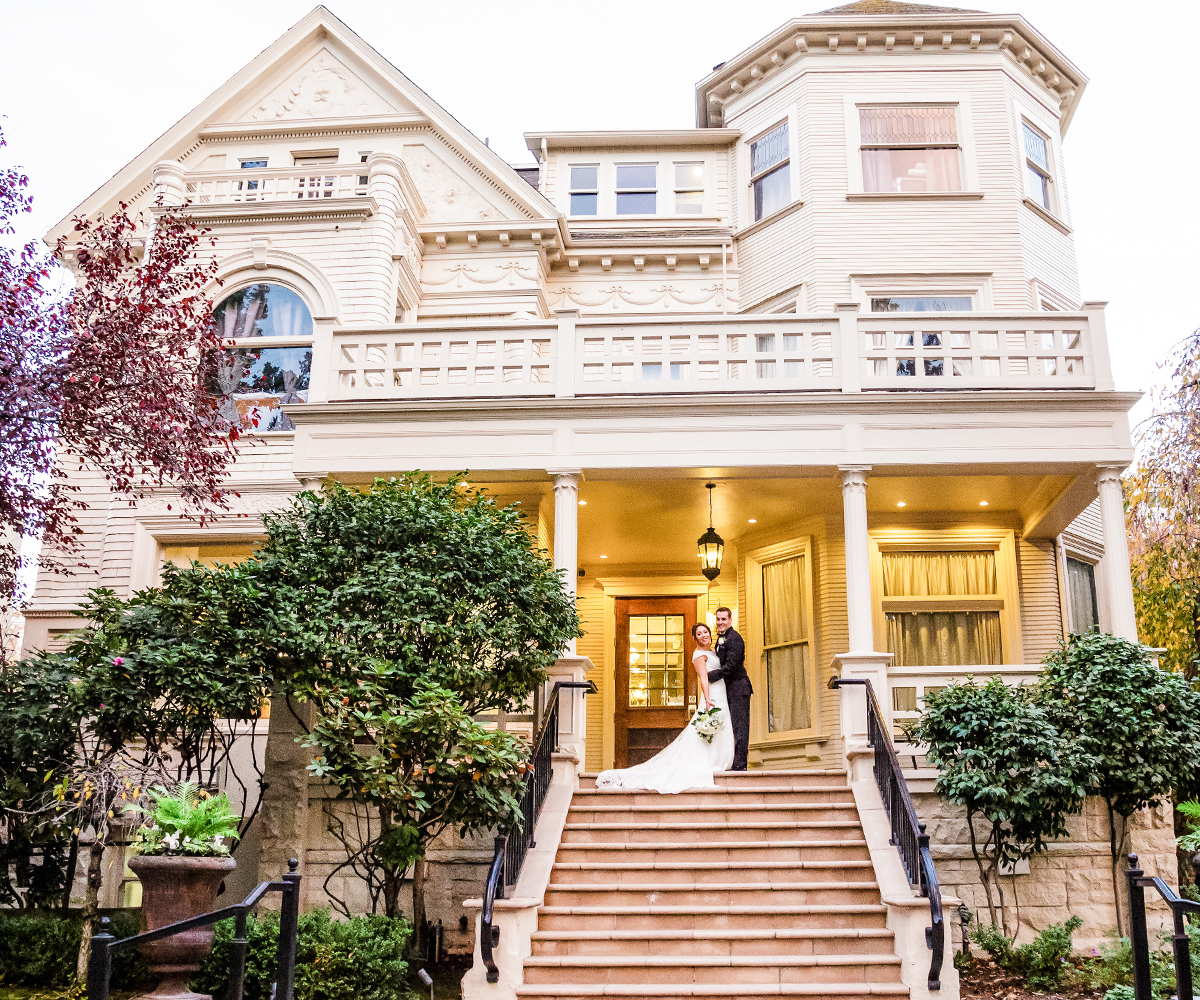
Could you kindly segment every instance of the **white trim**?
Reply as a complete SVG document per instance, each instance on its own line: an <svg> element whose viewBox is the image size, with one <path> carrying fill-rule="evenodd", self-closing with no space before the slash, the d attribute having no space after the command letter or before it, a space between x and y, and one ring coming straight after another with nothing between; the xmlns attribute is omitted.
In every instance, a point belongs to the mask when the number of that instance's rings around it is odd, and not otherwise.
<svg viewBox="0 0 1200 1000"><path fill-rule="evenodd" d="M950 273L944 272L918 273L850 274L851 300L860 303L862 316L871 316L871 298L893 294L968 297L972 298L972 311L985 313L993 311L992 272L976 272Z"/></svg>
<svg viewBox="0 0 1200 1000"><path fill-rule="evenodd" d="M335 287L319 268L295 254L266 247L264 259L261 253L252 249L233 254L221 260L215 277L223 283L220 287L220 300L242 288L261 283L274 283L289 288L304 300L315 322L326 320L339 321L340 307ZM214 283L211 288L215 290L218 286Z"/></svg>

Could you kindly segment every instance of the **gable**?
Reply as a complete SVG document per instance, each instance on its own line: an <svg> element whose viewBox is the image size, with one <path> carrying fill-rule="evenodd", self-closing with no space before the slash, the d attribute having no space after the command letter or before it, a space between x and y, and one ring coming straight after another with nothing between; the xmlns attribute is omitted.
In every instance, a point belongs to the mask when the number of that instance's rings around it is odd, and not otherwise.
<svg viewBox="0 0 1200 1000"><path fill-rule="evenodd" d="M331 52L327 45L323 47L283 84L275 88L264 100L254 102L250 108L234 120L243 122L295 121L316 118L334 118L402 113L413 114L417 110L410 103L394 99L388 100L366 83Z"/></svg>

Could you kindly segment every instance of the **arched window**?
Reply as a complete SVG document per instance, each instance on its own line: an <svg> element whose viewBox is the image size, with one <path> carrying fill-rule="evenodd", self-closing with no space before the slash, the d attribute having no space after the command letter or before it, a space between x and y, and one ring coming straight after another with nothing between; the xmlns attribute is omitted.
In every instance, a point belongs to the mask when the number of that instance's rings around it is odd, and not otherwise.
<svg viewBox="0 0 1200 1000"><path fill-rule="evenodd" d="M244 431L291 431L295 426L281 408L284 404L307 403L312 357L313 320L309 309L295 292L278 284L261 283L240 289L227 296L214 308L213 319L221 336L233 343L218 362L214 376L214 391L222 397L221 414ZM262 346L264 338L271 338L273 346Z"/></svg>

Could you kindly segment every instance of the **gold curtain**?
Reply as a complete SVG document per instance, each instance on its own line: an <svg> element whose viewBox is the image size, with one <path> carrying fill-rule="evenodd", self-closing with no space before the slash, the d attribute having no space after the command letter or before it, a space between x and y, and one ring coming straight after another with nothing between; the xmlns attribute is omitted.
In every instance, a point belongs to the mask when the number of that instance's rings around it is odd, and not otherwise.
<svg viewBox="0 0 1200 1000"><path fill-rule="evenodd" d="M953 611L949 612L902 612L887 614L888 650L897 656L895 666L929 666L996 665L1002 663L1001 629L999 611Z"/></svg>
<svg viewBox="0 0 1200 1000"><path fill-rule="evenodd" d="M883 554L884 597L924 596L991 595L998 593L995 551L937 551L931 552L896 552Z"/></svg>
<svg viewBox="0 0 1200 1000"><path fill-rule="evenodd" d="M808 653L805 613L807 598L805 590L804 556L797 556L763 566L763 627L764 645L773 648L767 650L768 712L768 728L771 733L811 728L811 700L809 686Z"/></svg>

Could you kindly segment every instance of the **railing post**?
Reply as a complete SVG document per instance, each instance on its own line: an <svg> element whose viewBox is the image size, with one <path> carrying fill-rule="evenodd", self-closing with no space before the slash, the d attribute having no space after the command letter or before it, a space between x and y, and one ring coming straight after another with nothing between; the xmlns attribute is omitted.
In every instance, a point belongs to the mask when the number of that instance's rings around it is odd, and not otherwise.
<svg viewBox="0 0 1200 1000"><path fill-rule="evenodd" d="M1140 882L1144 873L1138 866L1138 856L1131 853L1128 857L1128 869L1126 873L1130 911L1130 923L1129 928L1133 969L1135 1000L1152 1000L1152 993L1145 908L1144 890Z"/></svg>
<svg viewBox="0 0 1200 1000"><path fill-rule="evenodd" d="M1193 998L1193 982L1190 952L1190 941L1187 929L1187 919L1184 912L1180 907L1172 906L1174 925L1173 943L1176 978L1176 996L1182 1000Z"/></svg>
<svg viewBox="0 0 1200 1000"><path fill-rule="evenodd" d="M839 322L839 348L841 363L841 391L848 393L857 393L861 391L861 346L858 325L859 303L836 303L835 308Z"/></svg>
<svg viewBox="0 0 1200 1000"><path fill-rule="evenodd" d="M576 337L576 323L580 314L579 309L563 309L554 311L558 321L555 384L555 396L561 398L575 397L575 382L576 366L575 359Z"/></svg>
<svg viewBox="0 0 1200 1000"><path fill-rule="evenodd" d="M88 1000L108 1000L111 970L111 954L109 950L109 944L116 939L109 931L110 922L108 917L102 917L100 921L100 931L92 935L90 957L88 966L87 985Z"/></svg>
<svg viewBox="0 0 1200 1000"><path fill-rule="evenodd" d="M248 943L246 934L247 920L247 910L242 910L236 915L234 936L231 942L231 953L229 983L227 995L227 1000L242 1000L244 989L245 971Z"/></svg>
<svg viewBox="0 0 1200 1000"><path fill-rule="evenodd" d="M301 877L297 870L299 861L293 857L288 863L289 872L283 876L284 882L289 884L290 889L285 892L281 905L279 940L277 955L277 971L275 1000L293 1000L299 896Z"/></svg>

